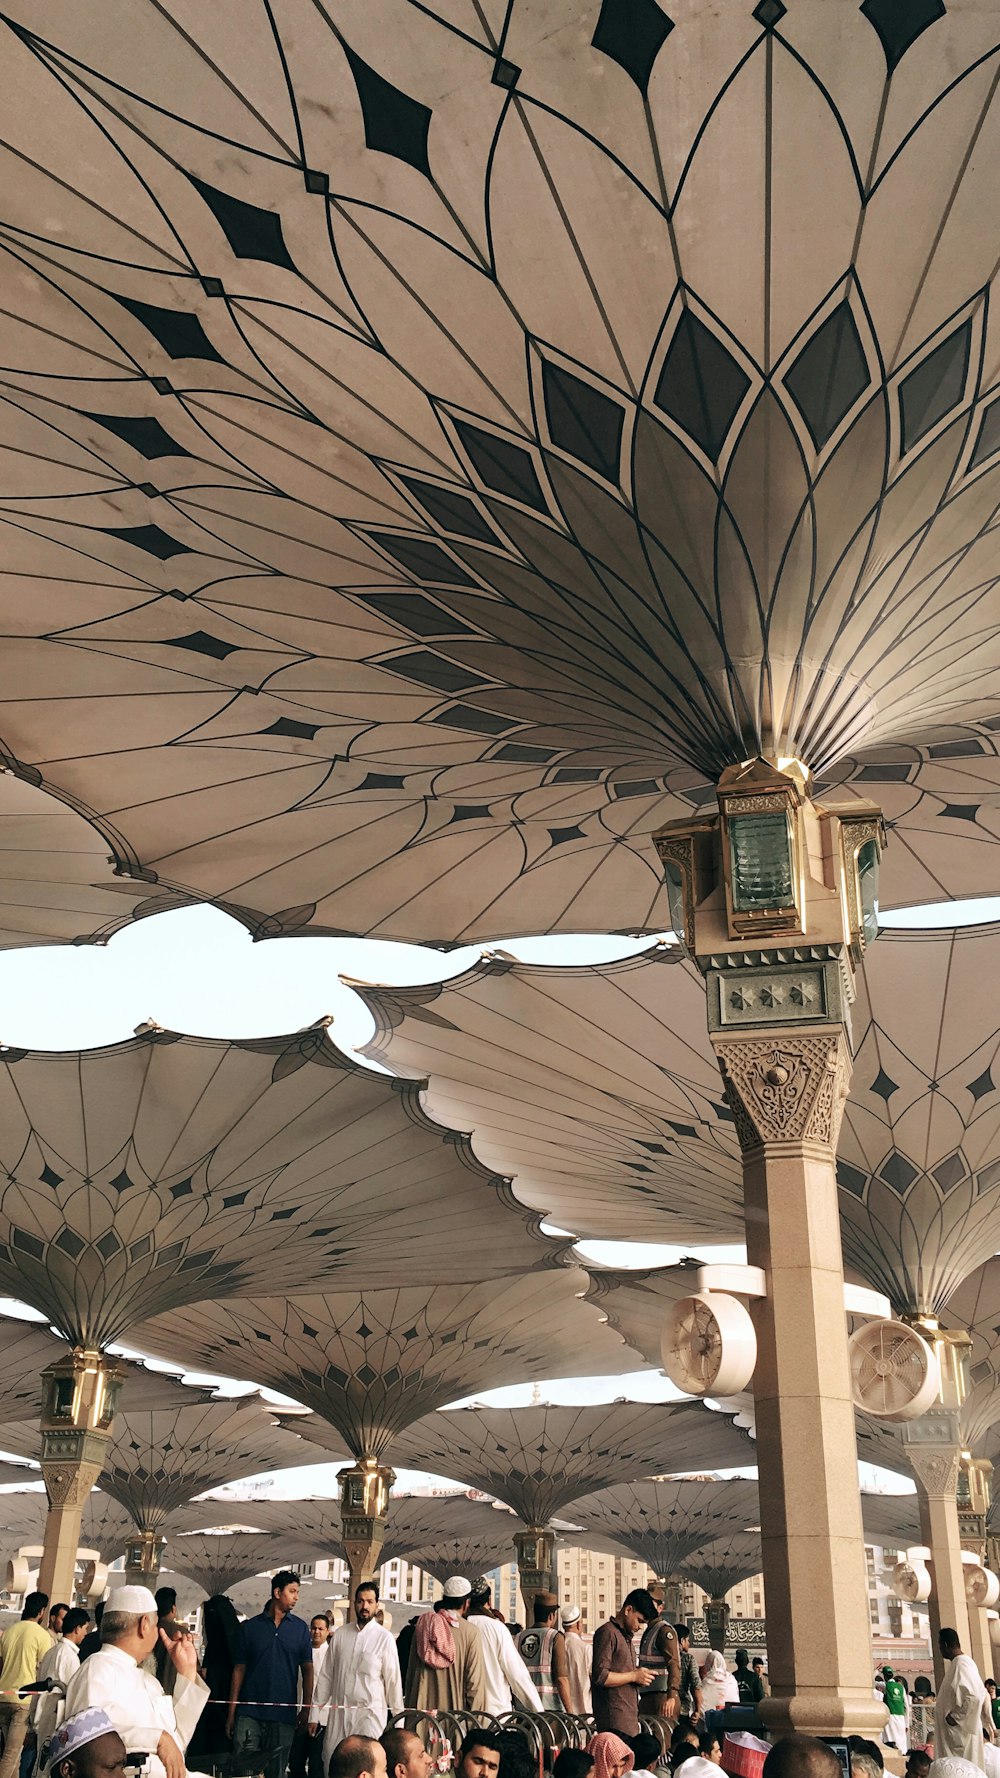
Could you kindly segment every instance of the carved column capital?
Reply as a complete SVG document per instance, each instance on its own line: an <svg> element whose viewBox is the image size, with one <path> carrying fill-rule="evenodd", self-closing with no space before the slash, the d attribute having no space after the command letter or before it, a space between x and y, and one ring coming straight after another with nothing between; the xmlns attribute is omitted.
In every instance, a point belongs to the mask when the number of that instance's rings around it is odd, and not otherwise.
<svg viewBox="0 0 1000 1778"><path fill-rule="evenodd" d="M960 1447L910 1445L908 1449L908 1458L919 1487L930 1498L951 1498L956 1496L961 1455Z"/></svg>
<svg viewBox="0 0 1000 1778"><path fill-rule="evenodd" d="M835 1149L850 1082L851 1055L843 1025L804 1030L786 1027L769 1033L711 1034L742 1151L746 1154L771 1143L810 1141Z"/></svg>

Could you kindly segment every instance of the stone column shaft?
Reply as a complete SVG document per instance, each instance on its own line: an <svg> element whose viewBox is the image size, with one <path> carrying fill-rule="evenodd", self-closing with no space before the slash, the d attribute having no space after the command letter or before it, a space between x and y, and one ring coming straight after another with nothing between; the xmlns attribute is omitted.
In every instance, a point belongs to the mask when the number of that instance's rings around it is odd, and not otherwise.
<svg viewBox="0 0 1000 1778"><path fill-rule="evenodd" d="M731 1609L725 1599L706 1601L705 1612L709 1644L711 1648L721 1653L725 1652L728 1623Z"/></svg>
<svg viewBox="0 0 1000 1778"><path fill-rule="evenodd" d="M353 1614L353 1600L357 1588L362 1582L376 1578L384 1542L390 1490L396 1479L393 1469L378 1465L375 1459L366 1457L349 1469L340 1472L342 1544L350 1575L350 1591L348 1603L348 1621Z"/></svg>
<svg viewBox="0 0 1000 1778"><path fill-rule="evenodd" d="M856 1431L847 1350L835 1149L852 1062L844 1027L838 1024L712 1034L743 1151L744 1204L749 1262L766 1273L767 1296L751 1305L758 1345L754 1379L763 1569L768 1608L769 1697L762 1711L772 1731L835 1735L878 1731L885 1711L873 1696L870 1622L856 1455Z"/></svg>
<svg viewBox="0 0 1000 1778"><path fill-rule="evenodd" d="M37 1586L53 1600L75 1598L75 1572L84 1506L104 1467L115 1402L123 1373L121 1367L94 1350L77 1347L44 1371L40 1465L49 1503Z"/></svg>
<svg viewBox="0 0 1000 1778"><path fill-rule="evenodd" d="M957 1489L961 1452L959 1445L911 1444L907 1450L916 1481L922 1541L931 1551L932 1591L928 1602L932 1648L936 1682L941 1683L943 1666L937 1644L938 1634L942 1626L955 1628L964 1650L970 1652L970 1622L967 1602L957 1501Z"/></svg>

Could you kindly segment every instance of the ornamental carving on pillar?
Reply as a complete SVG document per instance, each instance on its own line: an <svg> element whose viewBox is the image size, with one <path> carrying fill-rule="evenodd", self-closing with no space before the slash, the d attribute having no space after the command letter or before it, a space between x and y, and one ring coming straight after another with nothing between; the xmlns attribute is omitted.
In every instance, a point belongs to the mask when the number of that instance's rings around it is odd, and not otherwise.
<svg viewBox="0 0 1000 1778"><path fill-rule="evenodd" d="M909 1446L908 1451L909 1461L919 1485L929 1497L950 1497L956 1495L960 1462L960 1448L937 1449Z"/></svg>
<svg viewBox="0 0 1000 1778"><path fill-rule="evenodd" d="M780 1038L713 1036L729 1105L733 1113L741 1149L745 1152L774 1141L811 1140L834 1147L849 1086L850 1063L845 1036L839 1031L813 1034L782 1033Z"/></svg>
<svg viewBox="0 0 1000 1778"><path fill-rule="evenodd" d="M81 1463L70 1465L48 1464L42 1463L42 1473L49 1505L53 1507L74 1506L84 1506L99 1477L102 1468L99 1464Z"/></svg>

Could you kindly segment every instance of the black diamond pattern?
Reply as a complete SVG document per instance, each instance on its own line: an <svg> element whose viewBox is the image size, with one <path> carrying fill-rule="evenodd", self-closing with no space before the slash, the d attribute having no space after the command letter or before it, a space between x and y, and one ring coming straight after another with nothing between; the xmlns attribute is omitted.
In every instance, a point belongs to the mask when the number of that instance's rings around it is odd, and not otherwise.
<svg viewBox="0 0 1000 1778"><path fill-rule="evenodd" d="M975 823L981 805L967 805L946 803L938 812L938 818L947 818L966 821Z"/></svg>
<svg viewBox="0 0 1000 1778"><path fill-rule="evenodd" d="M345 50L360 102L367 146L402 160L426 176L431 177L427 148L431 110L393 86L345 45Z"/></svg>
<svg viewBox="0 0 1000 1778"><path fill-rule="evenodd" d="M521 68L505 57L497 56L491 78L493 84L506 89L512 89L516 84L521 72Z"/></svg>
<svg viewBox="0 0 1000 1778"><path fill-rule="evenodd" d="M904 1156L894 1149L880 1170L880 1177L893 1189L900 1193L904 1192L918 1175L918 1169Z"/></svg>
<svg viewBox="0 0 1000 1778"><path fill-rule="evenodd" d="M749 378L726 347L691 310L684 309L669 347L654 394L654 403L680 425L711 460L716 461L737 412L749 388Z"/></svg>
<svg viewBox="0 0 1000 1778"><path fill-rule="evenodd" d="M752 16L761 24L764 29L770 31L776 26L785 15L787 9L782 0L759 0L759 4L755 6Z"/></svg>
<svg viewBox="0 0 1000 1778"><path fill-rule="evenodd" d="M109 528L106 534L115 537L162 560L167 560L181 553L189 553L189 546L181 542L157 526L151 524L135 527Z"/></svg>
<svg viewBox="0 0 1000 1778"><path fill-rule="evenodd" d="M823 448L871 380L857 327L849 304L844 300L832 310L800 352L785 377L785 384L801 413L817 450Z"/></svg>
<svg viewBox="0 0 1000 1778"><path fill-rule="evenodd" d="M118 1175L111 1179L110 1183L113 1189L119 1193L134 1188L134 1183L128 1175L126 1170L122 1169Z"/></svg>
<svg viewBox="0 0 1000 1778"><path fill-rule="evenodd" d="M865 0L859 9L876 31L885 54L888 76L892 74L907 51L929 26L946 14L945 0Z"/></svg>
<svg viewBox="0 0 1000 1778"><path fill-rule="evenodd" d="M892 1093L898 1090L898 1083L894 1082L885 1070L880 1066L877 1075L871 1084L870 1091L881 1097L887 1102Z"/></svg>
<svg viewBox="0 0 1000 1778"><path fill-rule="evenodd" d="M497 543L497 537L472 501L460 492L426 483L409 476L400 478L431 518L445 530L490 543Z"/></svg>
<svg viewBox="0 0 1000 1778"><path fill-rule="evenodd" d="M86 416L114 434L138 451L146 460L154 460L166 456L188 456L188 452L178 445L155 419L143 417L111 416L92 413Z"/></svg>
<svg viewBox="0 0 1000 1778"><path fill-rule="evenodd" d="M405 569L423 579L441 584L467 586L474 585L468 574L435 543L427 539L415 536L403 536L372 532L371 537Z"/></svg>
<svg viewBox="0 0 1000 1778"><path fill-rule="evenodd" d="M976 468L1000 448L1000 400L996 400L985 409L976 442L970 462L970 468Z"/></svg>
<svg viewBox="0 0 1000 1778"><path fill-rule="evenodd" d="M470 626L447 612L420 593L393 593L362 594L365 604L416 635L440 637L473 633Z"/></svg>
<svg viewBox="0 0 1000 1778"><path fill-rule="evenodd" d="M968 1084L968 1090L976 1101L996 1089L989 1066L975 1079Z"/></svg>
<svg viewBox="0 0 1000 1778"><path fill-rule="evenodd" d="M477 474L485 485L493 491L517 500L539 511L546 511L546 503L530 453L519 446L459 419L456 423L457 434Z"/></svg>
<svg viewBox="0 0 1000 1778"><path fill-rule="evenodd" d="M49 1186L55 1188L62 1182L63 1177L56 1173L47 1163L43 1168L39 1176L40 1182L44 1183Z"/></svg>
<svg viewBox="0 0 1000 1778"><path fill-rule="evenodd" d="M619 480L619 459L624 419L624 408L595 387L555 364L544 361L542 374L544 398L550 436L555 445L614 483Z"/></svg>
<svg viewBox="0 0 1000 1778"><path fill-rule="evenodd" d="M276 214L224 192L189 175L199 193L212 211L237 257L261 260L295 271L295 266L288 253L283 237L280 217Z"/></svg>
<svg viewBox="0 0 1000 1778"><path fill-rule="evenodd" d="M944 340L902 380L899 391L902 429L901 448L903 453L910 449L961 401L967 377L971 347L971 320L967 322Z"/></svg>
<svg viewBox="0 0 1000 1778"><path fill-rule="evenodd" d="M314 739L318 731L318 725L313 725L288 718L279 718L268 727L260 731L260 733L293 738Z"/></svg>
<svg viewBox="0 0 1000 1778"><path fill-rule="evenodd" d="M164 639L163 645L181 648L210 657L221 660L236 651L236 645L228 643L208 633L199 630L186 635L170 639Z"/></svg>
<svg viewBox="0 0 1000 1778"><path fill-rule="evenodd" d="M185 311L170 310L120 296L116 299L144 325L173 359L193 358L223 363L223 359L206 335L198 317Z"/></svg>
<svg viewBox="0 0 1000 1778"><path fill-rule="evenodd" d="M631 78L641 93L645 96L657 56L674 25L653 0L604 0L592 40L593 47L617 63Z"/></svg>
<svg viewBox="0 0 1000 1778"><path fill-rule="evenodd" d="M842 1160L838 1160L836 1168L838 1185L859 1198L863 1197L868 1177L861 1171Z"/></svg>

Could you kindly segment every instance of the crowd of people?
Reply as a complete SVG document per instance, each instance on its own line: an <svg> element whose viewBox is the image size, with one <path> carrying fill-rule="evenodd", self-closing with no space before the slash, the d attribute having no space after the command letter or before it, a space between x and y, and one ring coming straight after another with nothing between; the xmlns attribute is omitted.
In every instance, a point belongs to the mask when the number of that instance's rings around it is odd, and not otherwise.
<svg viewBox="0 0 1000 1778"><path fill-rule="evenodd" d="M560 1713L595 1724L586 1747L564 1747L553 1763L553 1778L614 1778L684 1770L682 1778L715 1778L734 1704L753 1714L766 1693L762 1661L738 1652L734 1671L713 1650L699 1668L690 1650L687 1625L671 1623L655 1590L634 1589L587 1646L581 1635L581 1614L544 1590L535 1596L530 1627L508 1626L493 1606L488 1582L451 1576L438 1603L409 1622L395 1639L381 1618L378 1584L367 1580L355 1590L352 1620L333 1629L325 1612L306 1622L296 1614L300 1578L287 1569L274 1576L262 1611L242 1621L225 1595L206 1603L202 1660L169 1588L120 1587L94 1617L33 1592L0 1646L0 1778L106 1778L129 1767L144 1778L199 1778L199 1769L244 1778L429 1778L435 1767L422 1735L395 1725L411 1711L413 1726L477 1717L485 1725L466 1736L454 1762L456 1778L537 1778L537 1758L515 1722L496 1728L512 1711ZM887 1666L878 1689L889 1710L885 1741L907 1756L906 1778L1000 1778L1000 1704L951 1629L940 1631L943 1672L934 1703L934 1763L924 1747L911 1747L912 1715L907 1687ZM767 1754L764 1778L834 1778L827 1744L793 1736ZM885 1765L879 1744L854 1737L850 1742L850 1778L881 1778Z"/></svg>

